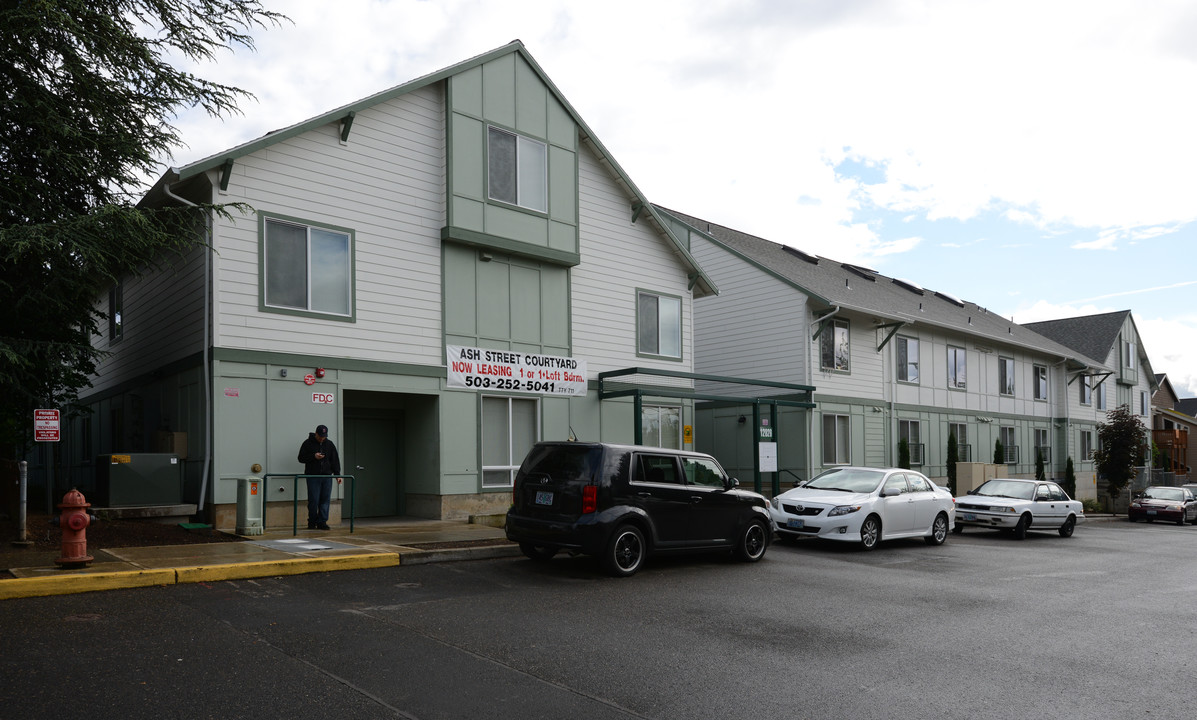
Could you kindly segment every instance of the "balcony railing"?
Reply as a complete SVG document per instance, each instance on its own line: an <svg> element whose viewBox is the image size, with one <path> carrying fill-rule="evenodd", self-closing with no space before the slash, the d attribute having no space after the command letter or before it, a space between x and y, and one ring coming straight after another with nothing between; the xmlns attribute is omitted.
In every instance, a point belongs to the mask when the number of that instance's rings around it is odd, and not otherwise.
<svg viewBox="0 0 1197 720"><path fill-rule="evenodd" d="M957 458L959 462L972 462L972 456L971 445L967 444L957 444Z"/></svg>
<svg viewBox="0 0 1197 720"><path fill-rule="evenodd" d="M1005 464L1019 464L1019 446L1013 445L1009 446L1003 447Z"/></svg>

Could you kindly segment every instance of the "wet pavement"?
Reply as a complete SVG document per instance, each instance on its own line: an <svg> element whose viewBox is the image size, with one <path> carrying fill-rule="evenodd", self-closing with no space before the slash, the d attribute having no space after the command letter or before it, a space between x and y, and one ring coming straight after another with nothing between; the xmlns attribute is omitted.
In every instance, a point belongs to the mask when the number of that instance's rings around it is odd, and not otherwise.
<svg viewBox="0 0 1197 720"><path fill-rule="evenodd" d="M261 577L519 555L518 546L506 541L503 529L487 525L462 522L403 518L357 521L351 534L348 524L325 531L270 529L263 535L245 537L245 542L223 542L105 549L102 557L81 568L62 568L52 564L27 567L16 566L20 561L9 561L11 578L0 578L0 599L76 593L119 588ZM31 560L44 562L44 556L31 555Z"/></svg>

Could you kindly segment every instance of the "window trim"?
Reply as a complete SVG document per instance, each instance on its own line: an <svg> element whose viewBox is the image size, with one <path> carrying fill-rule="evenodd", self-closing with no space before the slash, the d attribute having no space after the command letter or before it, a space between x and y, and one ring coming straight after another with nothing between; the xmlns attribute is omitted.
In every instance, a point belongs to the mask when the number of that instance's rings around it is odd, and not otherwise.
<svg viewBox="0 0 1197 720"><path fill-rule="evenodd" d="M998 389L999 395L1007 397L1015 397L1015 358L1008 356L999 356ZM1006 392L1006 385L1009 385L1009 392Z"/></svg>
<svg viewBox="0 0 1197 720"><path fill-rule="evenodd" d="M924 451L924 444L921 439L921 427L922 421L918 419L905 419L899 418L898 434L899 442L903 439L907 440L908 447L910 454L910 463L912 467L917 466L922 466L925 464ZM912 442L910 436L910 431L912 427L914 430L914 441ZM902 436L905 430L905 438ZM918 448L916 452L916 445Z"/></svg>
<svg viewBox="0 0 1197 720"><path fill-rule="evenodd" d="M1104 411L1108 409L1108 400L1105 380L1097 384L1097 387L1093 389L1095 396L1096 394L1095 406L1097 410Z"/></svg>
<svg viewBox="0 0 1197 720"><path fill-rule="evenodd" d="M832 318L823 325L820 335L818 347L819 351L819 367L821 371L846 374L851 374L851 326L850 321L844 318ZM846 364L843 368L836 366L837 359L835 349L835 332L837 328L842 326L847 342ZM824 354L823 349L824 339L829 330L832 347L832 367L823 364Z"/></svg>
<svg viewBox="0 0 1197 720"><path fill-rule="evenodd" d="M123 280L118 280L109 289L108 341L109 345L114 345L123 339L124 314L123 307Z"/></svg>
<svg viewBox="0 0 1197 720"><path fill-rule="evenodd" d="M353 229L265 211L259 211L258 241L259 245L259 308L260 312L341 322L356 323L356 234ZM345 315L314 310L272 305L268 305L266 301L267 266L266 245L266 235L267 225L270 221L307 228L308 234L308 250L310 254L310 232L313 228L347 235L349 244L348 251L349 314ZM310 287L310 267L308 281Z"/></svg>
<svg viewBox="0 0 1197 720"><path fill-rule="evenodd" d="M1048 377L1047 366L1035 364L1033 367L1034 378L1033 379L1033 385L1034 401L1048 402L1050 392L1048 384Z"/></svg>
<svg viewBox="0 0 1197 720"><path fill-rule="evenodd" d="M684 331L685 319L684 314L685 306L684 299L679 295L675 295L637 287L635 291L635 330L636 356L673 362L683 362L685 358ZM664 298L678 301L678 331L677 338L679 355L675 356L658 353L647 352L641 349L641 296L651 296L658 299L657 322L658 351L660 349L661 327L660 298Z"/></svg>
<svg viewBox="0 0 1197 720"><path fill-rule="evenodd" d="M1093 448L1093 432L1090 430L1081 429L1079 439L1079 449L1082 461L1085 462L1092 460Z"/></svg>
<svg viewBox="0 0 1197 720"><path fill-rule="evenodd" d="M643 438L643 426L645 413L651 410L658 412L658 435L660 435L660 425L659 421L660 411L665 410L676 410L678 413L678 420L677 447L673 447L662 445L648 445L645 439L645 447L657 447L672 450L683 450L684 424L684 407L681 405L653 404L654 405L642 405L640 418Z"/></svg>
<svg viewBox="0 0 1197 720"><path fill-rule="evenodd" d="M1093 399L1092 397L1093 391L1091 383L1091 376L1087 375L1082 375L1078 384L1080 394L1079 401L1080 405L1088 407L1093 405Z"/></svg>
<svg viewBox="0 0 1197 720"><path fill-rule="evenodd" d="M842 413L823 413L821 421L822 444L821 451L821 461L823 466L848 466L852 464L851 429L851 415ZM835 447L837 456L830 463L826 455L827 440L826 435L826 422L827 418L836 418L835 425L837 433L833 447ZM843 418L845 428L847 433L846 456L841 463L838 457L838 450L840 445L838 435L840 418Z"/></svg>
<svg viewBox="0 0 1197 720"><path fill-rule="evenodd" d="M895 361L897 381L914 385L921 385L921 350L918 338L899 335L896 339L898 343L895 347ZM905 345L907 361L903 363L898 360L897 348L903 344ZM915 352L915 359L913 364L910 360L910 352L912 342ZM909 379L909 369L912 364L915 370L915 379Z"/></svg>
<svg viewBox="0 0 1197 720"><path fill-rule="evenodd" d="M544 141L493 123L486 123L486 201L544 216L549 215L549 144ZM491 130L515 137L515 174L514 183L516 198L514 203L501 198L494 197L491 191ZM521 203L521 189L520 174L522 166L520 159L520 142L534 143L543 148L543 161L541 169L542 190L544 201L544 208Z"/></svg>
<svg viewBox="0 0 1197 720"><path fill-rule="evenodd" d="M953 390L967 391L967 350L963 347L951 345L947 345L946 349L947 353L947 374L946 381L948 389ZM953 382L953 370L955 366L953 362L954 351L958 352L959 356L962 361L957 368L963 370L964 380Z"/></svg>
<svg viewBox="0 0 1197 720"><path fill-rule="evenodd" d="M478 426L479 492L508 491L514 486L514 478L523 460L523 455L515 458L512 448L512 400L526 400L535 403L535 435L533 443L541 441L542 419L542 405L540 396L530 395L500 395L479 393L478 406ZM507 448L509 465L485 465L485 419L483 413L483 407L486 399L499 399L507 401ZM486 475L487 471L495 471L508 470L508 481L506 485L486 484Z"/></svg>

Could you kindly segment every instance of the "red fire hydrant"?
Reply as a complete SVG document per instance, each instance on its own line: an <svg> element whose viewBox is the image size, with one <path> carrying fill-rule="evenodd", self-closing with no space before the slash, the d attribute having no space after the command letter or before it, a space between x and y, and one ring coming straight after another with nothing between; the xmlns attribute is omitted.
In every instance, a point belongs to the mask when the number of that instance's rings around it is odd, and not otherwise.
<svg viewBox="0 0 1197 720"><path fill-rule="evenodd" d="M86 528L90 523L90 517L87 511L90 505L80 491L73 489L63 496L63 502L58 505L62 512L59 522L61 530L61 544L62 556L54 562L65 568L85 566L93 560L92 556L87 555Z"/></svg>

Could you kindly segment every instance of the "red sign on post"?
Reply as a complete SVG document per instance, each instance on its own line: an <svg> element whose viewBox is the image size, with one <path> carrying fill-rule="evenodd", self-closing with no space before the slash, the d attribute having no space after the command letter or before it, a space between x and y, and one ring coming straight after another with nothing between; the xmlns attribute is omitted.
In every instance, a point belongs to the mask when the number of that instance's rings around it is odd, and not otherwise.
<svg viewBox="0 0 1197 720"><path fill-rule="evenodd" d="M59 409L36 409L34 415L34 441L39 442L60 442L60 420Z"/></svg>

